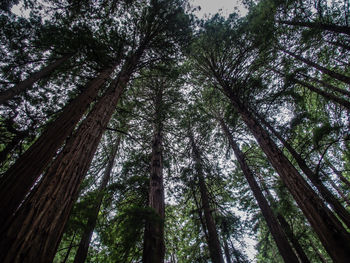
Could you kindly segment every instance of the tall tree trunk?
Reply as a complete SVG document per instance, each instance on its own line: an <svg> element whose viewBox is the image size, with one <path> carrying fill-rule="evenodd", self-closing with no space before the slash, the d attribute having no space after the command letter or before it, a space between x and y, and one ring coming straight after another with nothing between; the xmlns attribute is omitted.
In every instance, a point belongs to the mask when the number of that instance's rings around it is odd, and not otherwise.
<svg viewBox="0 0 350 263"><path fill-rule="evenodd" d="M343 48L345 50L349 50L350 52L350 46L347 45L343 43L335 41L328 41L326 40L325 42L335 46Z"/></svg>
<svg viewBox="0 0 350 263"><path fill-rule="evenodd" d="M320 252L318 249L311 240L309 242L314 251L319 259L321 263L329 263L325 258Z"/></svg>
<svg viewBox="0 0 350 263"><path fill-rule="evenodd" d="M88 169L103 133L114 111L120 96L123 91L136 67L145 47L144 44L127 60L116 80L112 83L110 87L103 97L99 100L91 111L81 124L78 129L68 141L61 152L49 168L38 186L33 191L17 212L12 221L7 221L5 227L6 231L1 234L0 246L4 248L0 255L0 259L4 263L15 263L19 262L28 263L35 262L40 263L51 262L54 256L72 207L77 196L80 185Z"/></svg>
<svg viewBox="0 0 350 263"><path fill-rule="evenodd" d="M340 33L350 35L350 27L346 26L341 26L333 24L328 24L313 22L309 22L291 21L287 21L281 20L277 22L281 24L288 25L304 27L321 30L326 31L328 31L336 33Z"/></svg>
<svg viewBox="0 0 350 263"><path fill-rule="evenodd" d="M297 237L294 234L290 226L285 218L279 213L277 215L278 222L279 221L281 226L284 230L284 231L290 242L294 248L301 263L310 263L310 262L304 250L300 244ZM273 207L276 203L275 200L266 185L263 177L258 175L259 181L263 189L263 190L266 194L268 200Z"/></svg>
<svg viewBox="0 0 350 263"><path fill-rule="evenodd" d="M149 199L149 207L153 209L157 216L157 220L146 222L144 238L143 259L143 263L163 263L165 255L164 230L165 206L164 194L163 177L162 145L163 138L162 131L163 133L162 114L162 88L156 91L155 106L155 116L154 131L152 145L151 172L150 178Z"/></svg>
<svg viewBox="0 0 350 263"><path fill-rule="evenodd" d="M106 187L110 179L112 171L114 164L114 162L119 146L121 138L119 136L108 158L109 159L103 175L102 181L98 189L98 193L96 198L94 207L93 207L91 215L88 219L88 221L81 239L79 245L77 252L74 259L74 263L84 263L86 259L93 232L95 228L97 222L98 216L103 199L105 192Z"/></svg>
<svg viewBox="0 0 350 263"><path fill-rule="evenodd" d="M103 69L99 74L98 77L88 83L86 89L64 108L61 114L54 121L49 124L46 129L41 135L33 144L14 164L1 178L0 189L0 200L2 200L0 207L2 212L0 219L0 233L3 232L4 221L12 218L14 213L44 170L57 153L57 152L66 139L72 132L92 101L96 98L100 89L107 80L114 69L115 65Z"/></svg>
<svg viewBox="0 0 350 263"><path fill-rule="evenodd" d="M347 184L347 186L350 190L350 183L344 176L341 171L337 170L331 162L327 160L327 165L329 165L332 170L339 178L346 186Z"/></svg>
<svg viewBox="0 0 350 263"><path fill-rule="evenodd" d="M232 262L231 259L229 248L226 238L224 236L223 240L224 244L224 250L226 261L226 263L230 263Z"/></svg>
<svg viewBox="0 0 350 263"><path fill-rule="evenodd" d="M65 62L71 58L74 54L75 53L70 53L57 60L50 64L46 66L37 72L32 74L26 79L20 82L13 87L6 90L2 92L0 92L0 104L4 104L7 101L22 93L31 87L36 81L49 75Z"/></svg>
<svg viewBox="0 0 350 263"><path fill-rule="evenodd" d="M317 189L326 202L331 206L334 211L341 219L348 228L350 228L350 214L334 196L324 185L317 175L311 170L304 160L286 140L266 121L262 117L258 116L260 120L282 143L286 149L290 152L292 156L295 160L300 168L307 177Z"/></svg>
<svg viewBox="0 0 350 263"><path fill-rule="evenodd" d="M224 86L224 91L231 101L232 105L238 112L249 129L253 134L258 143L272 165L275 169L301 209L320 239L329 254L336 263L346 263L350 257L350 235L331 212L290 162L273 141L257 120L247 109L245 105L240 102L233 92L230 87Z"/></svg>
<svg viewBox="0 0 350 263"><path fill-rule="evenodd" d="M212 215L210 206L208 190L204 179L202 165L201 156L193 137L193 134L189 134L189 140L190 138L193 153L198 181L201 199L201 202L203 210L208 233L208 244L210 256L213 263L224 263L224 261L221 249L217 231L215 223Z"/></svg>
<svg viewBox="0 0 350 263"><path fill-rule="evenodd" d="M16 133L15 135L2 151L0 153L0 166L7 160L10 153L18 146L21 141L29 135L29 130L24 130L26 131L16 131Z"/></svg>
<svg viewBox="0 0 350 263"><path fill-rule="evenodd" d="M335 92L337 92L346 96L350 97L350 92L344 89L339 88L324 81L317 78L312 77L308 75L302 73L298 73L298 75L300 75L305 78L309 79L316 82L329 89Z"/></svg>
<svg viewBox="0 0 350 263"><path fill-rule="evenodd" d="M286 235L274 214L267 201L261 191L260 187L255 179L253 174L246 161L244 155L230 133L228 128L222 119L219 119L220 123L223 130L235 155L246 178L250 187L266 221L268 227L276 243L278 249L281 255L285 262L295 263L299 262L298 259L289 243Z"/></svg>
<svg viewBox="0 0 350 263"><path fill-rule="evenodd" d="M330 183L333 188L339 195L342 199L347 205L349 208L350 204L350 201L346 195L345 194L334 181L330 178L328 178L329 183Z"/></svg>
<svg viewBox="0 0 350 263"><path fill-rule="evenodd" d="M280 50L287 54L304 63L322 72L323 73L328 75L335 79L336 79L350 85L350 77L347 76L328 69L327 68L320 65L307 59L302 57L302 56L295 54L285 49L281 48L280 49Z"/></svg>
<svg viewBox="0 0 350 263"><path fill-rule="evenodd" d="M72 247L73 249L73 244L76 234L76 232L74 232L73 238L72 238L69 246L66 253L64 258L62 262L60 263L66 263L69 257L69 255L71 251Z"/></svg>

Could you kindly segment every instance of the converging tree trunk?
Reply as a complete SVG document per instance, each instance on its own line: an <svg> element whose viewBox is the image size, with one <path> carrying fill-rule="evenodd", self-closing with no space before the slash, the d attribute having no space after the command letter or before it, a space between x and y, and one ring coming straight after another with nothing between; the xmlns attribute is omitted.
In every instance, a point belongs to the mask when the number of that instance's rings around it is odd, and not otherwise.
<svg viewBox="0 0 350 263"><path fill-rule="evenodd" d="M97 221L98 216L103 199L107 185L110 179L115 159L119 146L121 140L120 135L117 140L113 146L110 153L108 157L108 162L106 167L104 173L100 186L99 186L97 195L94 206L91 211L91 215L88 219L88 221L81 239L79 245L77 252L74 259L74 263L84 263L86 259L93 232L95 228Z"/></svg>
<svg viewBox="0 0 350 263"><path fill-rule="evenodd" d="M157 218L151 218L154 220L146 222L145 229L144 238L143 259L143 263L163 263L165 254L164 231L165 205L164 197L163 174L162 146L163 142L163 122L162 118L163 104L163 94L162 87L158 87L154 100L155 116L152 146L151 169L149 195L149 207L153 209Z"/></svg>
<svg viewBox="0 0 350 263"><path fill-rule="evenodd" d="M326 202L331 206L334 211L344 223L350 229L350 214L342 205L337 199L327 188L322 182L319 178L309 167L304 160L296 151L277 131L266 121L260 116L258 116L263 125L264 125L281 141L284 146L290 153L297 163L300 168L307 177L317 189Z"/></svg>
<svg viewBox="0 0 350 263"><path fill-rule="evenodd" d="M201 155L199 150L194 140L193 134L190 133L189 136L192 148L193 156L195 163L196 171L198 180L198 184L200 192L202 209L204 213L205 221L208 233L208 245L209 249L210 257L213 263L224 263L223 257L220 244L216 227L211 211L208 191L203 174L203 170L202 166Z"/></svg>
<svg viewBox="0 0 350 263"><path fill-rule="evenodd" d="M323 73L328 75L333 78L343 82L349 85L350 85L350 77L347 76L328 69L327 68L322 66L303 57L299 55L293 53L285 49L281 48L280 49L280 50L287 54L304 63L322 72Z"/></svg>
<svg viewBox="0 0 350 263"><path fill-rule="evenodd" d="M5 220L12 220L13 215L20 204L25 198L31 188L35 183L44 170L57 153L58 149L61 147L65 140L72 132L92 101L96 98L100 89L109 78L116 65L105 68L99 72L98 76L87 84L85 90L66 106L56 120L48 124L47 128L33 144L13 165L1 178L0 189L1 208L2 214L0 218L0 232L2 234Z"/></svg>
<svg viewBox="0 0 350 263"><path fill-rule="evenodd" d="M296 26L304 27L321 30L324 31L328 31L336 33L340 33L350 35L350 27L346 26L341 26L333 24L328 24L316 22L295 21L289 21L279 20L281 21L277 21L281 24Z"/></svg>
<svg viewBox="0 0 350 263"><path fill-rule="evenodd" d="M0 93L0 104L3 104L7 101L22 93L31 87L36 81L49 75L65 62L71 58L74 54L75 53L69 53L71 54L67 54L61 58L46 66L37 72L32 74L26 79L20 82L13 87L6 90Z"/></svg>
<svg viewBox="0 0 350 263"><path fill-rule="evenodd" d="M40 183L32 192L17 212L12 221L7 221L5 227L6 231L1 234L1 238L0 245L3 249L0 256L0 260L5 263L16 263L22 262L29 263L33 262L40 263L52 261L56 251L71 210L78 193L79 187L88 169L98 145L101 137L114 111L118 101L131 76L134 71L145 48L143 44L136 52L127 59L123 67L116 80L112 82L110 87L107 91L100 99L76 131L69 139L63 149L44 175Z"/></svg>
<svg viewBox="0 0 350 263"><path fill-rule="evenodd" d="M266 221L268 227L276 243L278 249L284 261L288 263L299 263L298 259L289 243L286 235L274 214L267 201L261 191L260 187L255 179L253 174L246 161L244 155L230 133L228 127L221 118L220 123L223 130L235 155L246 178L250 187Z"/></svg>
<svg viewBox="0 0 350 263"><path fill-rule="evenodd" d="M238 112L249 129L253 134L258 143L272 165L275 169L290 192L315 231L329 254L334 261L338 263L346 263L350 257L350 235L331 212L290 162L273 141L257 120L248 110L244 104L240 102L233 92L230 87L224 86L224 91L230 100L234 109Z"/></svg>

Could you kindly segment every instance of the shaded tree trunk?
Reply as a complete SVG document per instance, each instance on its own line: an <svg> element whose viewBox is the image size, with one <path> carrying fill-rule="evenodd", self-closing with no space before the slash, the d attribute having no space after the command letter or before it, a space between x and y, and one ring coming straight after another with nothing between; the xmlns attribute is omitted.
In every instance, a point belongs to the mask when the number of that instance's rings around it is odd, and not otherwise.
<svg viewBox="0 0 350 263"><path fill-rule="evenodd" d="M211 212L208 191L203 175L202 163L200 154L199 150L196 145L192 134L189 134L189 140L190 138L193 154L193 158L194 158L197 175L201 199L201 203L204 214L205 222L207 228L208 234L208 245L209 249L210 257L213 263L225 263L223 258L219 240L215 223Z"/></svg>
<svg viewBox="0 0 350 263"><path fill-rule="evenodd" d="M0 188L1 209L2 215L0 218L0 234L2 232L5 220L12 218L14 213L20 204L25 198L31 188L56 154L59 149L66 139L72 132L92 101L96 98L100 89L107 80L116 66L109 66L99 73L98 77L88 83L86 89L64 108L61 114L53 122L49 123L46 129L36 141L31 146L14 164L4 175L1 179Z"/></svg>
<svg viewBox="0 0 350 263"><path fill-rule="evenodd" d="M116 80L111 85L103 97L99 100L91 111L81 124L76 132L70 138L61 152L49 168L40 183L33 191L17 212L13 220L6 222L6 230L1 236L0 246L4 248L0 255L0 259L4 263L17 263L21 262L25 263L34 262L38 263L51 262L55 254L72 207L77 196L80 185L88 169L103 133L115 109L117 103L132 74L133 73L144 50L145 46L143 45L132 55L128 58Z"/></svg>
<svg viewBox="0 0 350 263"><path fill-rule="evenodd" d="M322 66L303 57L299 55L293 53L285 49L281 48L280 50L287 54L304 63L322 72L323 73L328 75L335 79L336 79L350 85L350 77L344 75L328 69L327 68Z"/></svg>
<svg viewBox="0 0 350 263"><path fill-rule="evenodd" d="M321 30L324 31L328 31L336 33L340 33L350 35L350 28L347 26L341 26L333 24L328 24L313 22L309 22L291 21L287 21L282 20L278 21L280 24L296 26L304 27Z"/></svg>
<svg viewBox="0 0 350 263"><path fill-rule="evenodd" d="M94 207L93 207L91 215L88 219L88 221L81 239L79 245L77 252L74 259L74 263L84 263L86 259L93 232L95 228L97 222L98 216L103 199L107 185L110 179L112 172L116 155L119 147L120 142L120 138L119 136L108 158L109 159L103 175L102 181L98 189L98 193L96 198Z"/></svg>
<svg viewBox="0 0 350 263"><path fill-rule="evenodd" d="M76 235L76 232L74 232L73 238L71 240L70 244L66 253L64 259L61 263L66 263L69 257L70 252L73 247L73 243Z"/></svg>
<svg viewBox="0 0 350 263"><path fill-rule="evenodd" d="M154 104L155 108L155 119L152 144L151 172L150 177L149 200L149 207L153 209L156 214L157 220L146 222L144 238L143 259L143 263L163 263L165 255L164 230L165 206L163 179L163 171L162 150L163 138L162 131L163 133L162 114L162 88L157 90Z"/></svg>
<svg viewBox="0 0 350 263"><path fill-rule="evenodd" d="M289 243L286 235L274 214L267 201L262 193L260 188L257 182L254 177L253 173L249 167L242 152L230 133L228 128L222 119L219 119L221 126L238 161L243 173L246 178L251 189L265 219L268 227L276 243L278 249L281 255L285 262L295 263L299 262L298 259Z"/></svg>
<svg viewBox="0 0 350 263"><path fill-rule="evenodd" d="M226 263L230 263L232 262L231 259L229 248L226 238L223 238L224 246L224 250L226 261Z"/></svg>
<svg viewBox="0 0 350 263"><path fill-rule="evenodd" d="M307 177L317 189L326 202L331 206L334 211L350 229L350 215L349 213L327 188L322 182L319 178L309 167L304 160L286 140L266 121L262 117L258 116L258 117L263 124L280 140L286 149L290 152L292 156L295 160L300 168Z"/></svg>
<svg viewBox="0 0 350 263"><path fill-rule="evenodd" d="M349 208L350 204L350 201L345 194L339 187L330 177L328 180L329 182L333 188L339 195L342 199L347 205Z"/></svg>
<svg viewBox="0 0 350 263"><path fill-rule="evenodd" d="M257 120L247 109L245 105L241 103L229 87L224 86L224 92L231 101L232 105L238 112L249 129L253 134L258 143L272 165L275 169L290 192L315 231L334 262L346 263L350 257L350 235L331 212L290 162L273 141Z"/></svg>
<svg viewBox="0 0 350 263"><path fill-rule="evenodd" d="M347 188L348 186L350 190L350 183L344 176L341 171L337 170L332 163L327 160L327 165L329 165L332 170L339 178L346 186L347 184Z"/></svg>
<svg viewBox="0 0 350 263"><path fill-rule="evenodd" d="M26 79L20 82L13 87L6 90L0 93L0 104L4 104L7 101L22 93L31 87L36 81L49 75L65 62L71 58L74 54L75 53L71 53L66 55L52 63L46 66L37 72L32 74Z"/></svg>

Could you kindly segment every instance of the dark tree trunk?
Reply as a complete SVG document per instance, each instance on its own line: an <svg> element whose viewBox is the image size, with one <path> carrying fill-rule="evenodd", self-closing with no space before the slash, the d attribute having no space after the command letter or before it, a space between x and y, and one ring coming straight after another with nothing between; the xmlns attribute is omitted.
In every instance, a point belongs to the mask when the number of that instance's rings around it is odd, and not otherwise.
<svg viewBox="0 0 350 263"><path fill-rule="evenodd" d="M304 250L300 244L297 237L294 234L290 226L286 220L282 215L278 213L277 216L278 221L279 221L281 226L286 234L290 242L294 248L296 252L301 263L310 263L310 262ZM266 194L268 200L272 206L274 206L276 202L268 189L262 176L258 176L259 178L260 183L263 189Z"/></svg>
<svg viewBox="0 0 350 263"><path fill-rule="evenodd" d="M29 132L29 130L24 130L26 131L15 131L15 135L2 151L0 153L0 166L5 163L7 159L10 154L19 144L22 140L28 136Z"/></svg>
<svg viewBox="0 0 350 263"><path fill-rule="evenodd" d="M208 190L204 179L202 165L201 156L199 150L196 145L192 134L189 134L189 140L190 138L193 154L193 158L194 158L199 187L201 199L201 203L204 214L205 222L207 228L208 234L208 245L209 249L210 257L213 263L224 263L224 261L221 249L217 231L215 223L212 215L210 206Z"/></svg>
<svg viewBox="0 0 350 263"><path fill-rule="evenodd" d="M280 50L287 54L304 63L322 72L323 73L328 75L335 79L336 79L350 85L350 77L344 75L328 69L327 68L320 65L307 59L302 57L302 56L295 54L285 49L281 48Z"/></svg>
<svg viewBox="0 0 350 263"><path fill-rule="evenodd" d="M164 194L163 177L162 147L163 136L162 134L163 130L162 117L162 87L157 92L154 104L155 108L155 116L154 131L152 145L151 172L150 177L149 200L149 207L153 209L157 216L157 220L146 222L144 238L143 259L143 263L163 263L165 255L164 230L165 206Z"/></svg>
<svg viewBox="0 0 350 263"><path fill-rule="evenodd" d="M281 24L296 26L304 27L321 30L324 31L328 31L336 33L340 33L350 35L350 27L346 26L341 26L332 24L328 24L312 22L308 22L290 21L284 21L282 20L278 22Z"/></svg>
<svg viewBox="0 0 350 263"><path fill-rule="evenodd" d="M222 119L220 119L220 123L223 130L231 146L243 172L243 173L247 180L250 187L266 221L268 227L276 243L278 249L281 255L285 262L298 263L298 259L289 243L286 235L274 214L263 194L254 176L245 159L244 155L235 141L230 133L228 128Z"/></svg>
<svg viewBox="0 0 350 263"><path fill-rule="evenodd" d="M241 116L243 120L253 134L258 143L272 165L275 169L290 192L315 231L332 259L337 263L346 263L350 257L350 235L331 212L290 162L273 141L254 116L247 110L246 106L239 101L231 89L225 86L224 91L231 101L232 105Z"/></svg>
<svg viewBox="0 0 350 263"><path fill-rule="evenodd" d="M4 175L1 179L0 190L1 210L2 215L0 218L0 233L2 232L5 220L10 219L20 204L25 198L31 188L56 154L58 150L64 142L66 138L70 135L90 104L97 96L99 90L109 77L116 66L103 69L100 73L98 77L91 81L87 86L85 90L66 106L56 120L49 124L43 133L34 143L14 164Z"/></svg>
<svg viewBox="0 0 350 263"><path fill-rule="evenodd" d="M60 263L66 263L69 257L70 252L73 247L73 243L76 235L76 232L74 232L73 238L72 238L69 246L65 255L64 260Z"/></svg>
<svg viewBox="0 0 350 263"><path fill-rule="evenodd" d="M307 75L302 73L297 73L300 75L311 80L316 82L329 89L335 92L337 92L346 96L350 97L350 92L346 90L339 88L324 81Z"/></svg>
<svg viewBox="0 0 350 263"><path fill-rule="evenodd" d="M120 142L120 138L119 136L115 145L114 145L109 157L107 158L109 159L103 175L102 181L99 187L98 192L93 209L91 215L88 219L88 221L81 239L79 245L77 252L74 259L74 263L84 263L86 259L93 232L95 228L97 222L98 216L103 199L107 185L110 179L112 171L114 165L114 161L117 153Z"/></svg>
<svg viewBox="0 0 350 263"><path fill-rule="evenodd" d="M314 245L312 241L309 241L310 244L316 254L319 259L321 263L329 263L325 258L320 252L316 246Z"/></svg>
<svg viewBox="0 0 350 263"><path fill-rule="evenodd" d="M343 175L341 171L337 170L331 162L327 161L327 163L335 174L336 174L343 183L350 189L350 183Z"/></svg>
<svg viewBox="0 0 350 263"><path fill-rule="evenodd" d="M331 41L327 41L326 39L326 42L335 46L340 47L346 50L349 50L350 52L350 46L347 45L343 43L339 42Z"/></svg>
<svg viewBox="0 0 350 263"><path fill-rule="evenodd" d="M224 244L224 250L226 261L226 263L230 263L232 262L231 259L229 248L226 238L224 236L223 240Z"/></svg>
<svg viewBox="0 0 350 263"><path fill-rule="evenodd" d="M330 183L333 188L339 195L342 199L347 205L348 206L350 206L350 201L345 194L334 181L330 178L328 178L329 183Z"/></svg>
<svg viewBox="0 0 350 263"><path fill-rule="evenodd" d="M62 235L63 231L73 205L78 193L79 187L88 169L103 133L114 111L120 96L127 84L138 63L144 49L139 48L126 62L116 80L111 85L103 97L99 100L91 111L81 124L76 132L70 138L61 152L49 168L38 186L34 190L16 213L13 220L7 221L5 227L6 231L1 234L0 246L3 248L0 255L0 260L4 263L29 263L33 262L40 263L52 262Z"/></svg>
<svg viewBox="0 0 350 263"><path fill-rule="evenodd" d="M39 71L31 75L26 79L20 82L13 87L4 91L0 93L0 104L4 104L7 101L22 93L31 87L36 81L49 75L65 62L73 56L75 54L68 54L43 68Z"/></svg>
<svg viewBox="0 0 350 263"><path fill-rule="evenodd" d="M349 213L334 196L324 185L317 175L311 170L304 160L286 140L266 121L262 117L258 116L260 120L282 143L286 149L290 152L292 156L295 160L300 168L307 177L317 189L326 202L331 206L335 213L339 216L346 226L350 228L350 215Z"/></svg>

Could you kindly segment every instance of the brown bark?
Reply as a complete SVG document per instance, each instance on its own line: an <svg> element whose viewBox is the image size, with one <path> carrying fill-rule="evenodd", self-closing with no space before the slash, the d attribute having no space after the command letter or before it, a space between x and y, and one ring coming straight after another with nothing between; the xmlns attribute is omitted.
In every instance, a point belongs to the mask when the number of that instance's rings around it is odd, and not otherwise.
<svg viewBox="0 0 350 263"><path fill-rule="evenodd" d="M75 53L70 53L57 60L50 64L46 66L37 72L32 74L26 79L20 82L13 87L6 90L0 93L0 104L4 104L7 101L22 93L31 87L36 81L49 75L65 62L71 58L74 54Z"/></svg>
<svg viewBox="0 0 350 263"><path fill-rule="evenodd" d="M146 222L145 228L144 239L143 257L142 262L145 263L163 263L165 255L164 230L165 206L164 194L163 177L162 145L163 143L163 127L161 115L162 115L162 87L157 92L154 104L155 108L155 116L154 131L152 145L151 170L150 178L149 199L149 207L152 208L158 218L153 221Z"/></svg>
<svg viewBox="0 0 350 263"><path fill-rule="evenodd" d="M272 210L264 196L257 182L254 177L253 173L247 163L245 159L244 155L230 133L228 128L222 119L219 119L222 128L237 159L245 177L251 189L265 219L268 227L276 243L278 249L281 255L285 262L295 263L299 262L298 259L289 243L286 235L274 214Z"/></svg>
<svg viewBox="0 0 350 263"><path fill-rule="evenodd" d="M201 199L201 203L204 214L205 222L207 228L208 234L208 245L209 249L210 257L213 263L224 263L224 261L221 249L217 231L215 223L212 215L210 206L208 190L204 179L202 165L201 156L199 150L196 145L192 134L189 134L189 140L190 138L193 154L193 158L194 158L199 187Z"/></svg>
<svg viewBox="0 0 350 263"><path fill-rule="evenodd" d="M347 26L341 26L332 24L328 24L312 22L291 21L284 21L282 20L278 22L281 24L296 26L304 27L321 30L326 31L328 31L336 33L340 33L350 35L350 28Z"/></svg>
<svg viewBox="0 0 350 263"><path fill-rule="evenodd" d="M49 124L43 133L33 144L14 164L4 175L1 179L0 188L1 209L2 215L0 218L0 233L2 232L5 220L12 218L13 214L24 199L31 188L56 154L58 150L64 142L66 138L70 135L90 104L97 96L99 90L109 77L116 66L111 66L102 70L97 78L89 82L85 90L63 109L62 113L58 116L56 120Z"/></svg>
<svg viewBox="0 0 350 263"><path fill-rule="evenodd" d="M304 63L322 72L323 73L328 75L335 79L336 79L350 85L350 77L347 76L328 69L327 68L322 66L303 57L299 55L293 53L285 49L281 48L280 50L287 54Z"/></svg>
<svg viewBox="0 0 350 263"><path fill-rule="evenodd" d="M99 100L91 111L81 124L78 129L68 141L61 152L49 168L38 186L33 191L17 212L13 220L6 222L6 231L1 234L1 238L0 245L3 249L0 255L0 260L5 263L15 263L19 262L28 263L34 262L38 263L51 262L54 256L72 207L78 193L79 187L88 169L101 137L115 109L115 107L123 91L136 67L144 49L140 47L126 62L117 78L111 85L103 97Z"/></svg>
<svg viewBox="0 0 350 263"><path fill-rule="evenodd" d="M258 143L270 162L277 172L304 214L317 234L332 259L337 263L346 263L350 257L350 235L339 222L335 216L331 212L290 162L273 141L254 116L247 110L246 106L239 101L231 89L225 86L224 91L231 101L232 105L238 112L249 129L253 134Z"/></svg>
<svg viewBox="0 0 350 263"><path fill-rule="evenodd" d="M263 124L280 140L286 149L290 152L292 156L295 160L300 168L307 177L317 189L326 202L331 206L335 213L339 216L346 226L350 228L350 215L349 213L327 188L322 182L317 175L308 166L305 161L285 139L266 121L262 117L258 116L258 117Z"/></svg>
<svg viewBox="0 0 350 263"><path fill-rule="evenodd" d="M96 198L94 207L93 207L91 215L88 219L88 221L81 239L79 245L77 252L74 259L74 263L84 263L86 259L93 232L95 228L97 221L98 216L105 192L104 192L110 179L112 171L114 165L114 161L119 147L120 141L120 137L118 137L117 141L114 146L108 158L109 159L106 167L104 173L101 183L98 189L98 193Z"/></svg>

